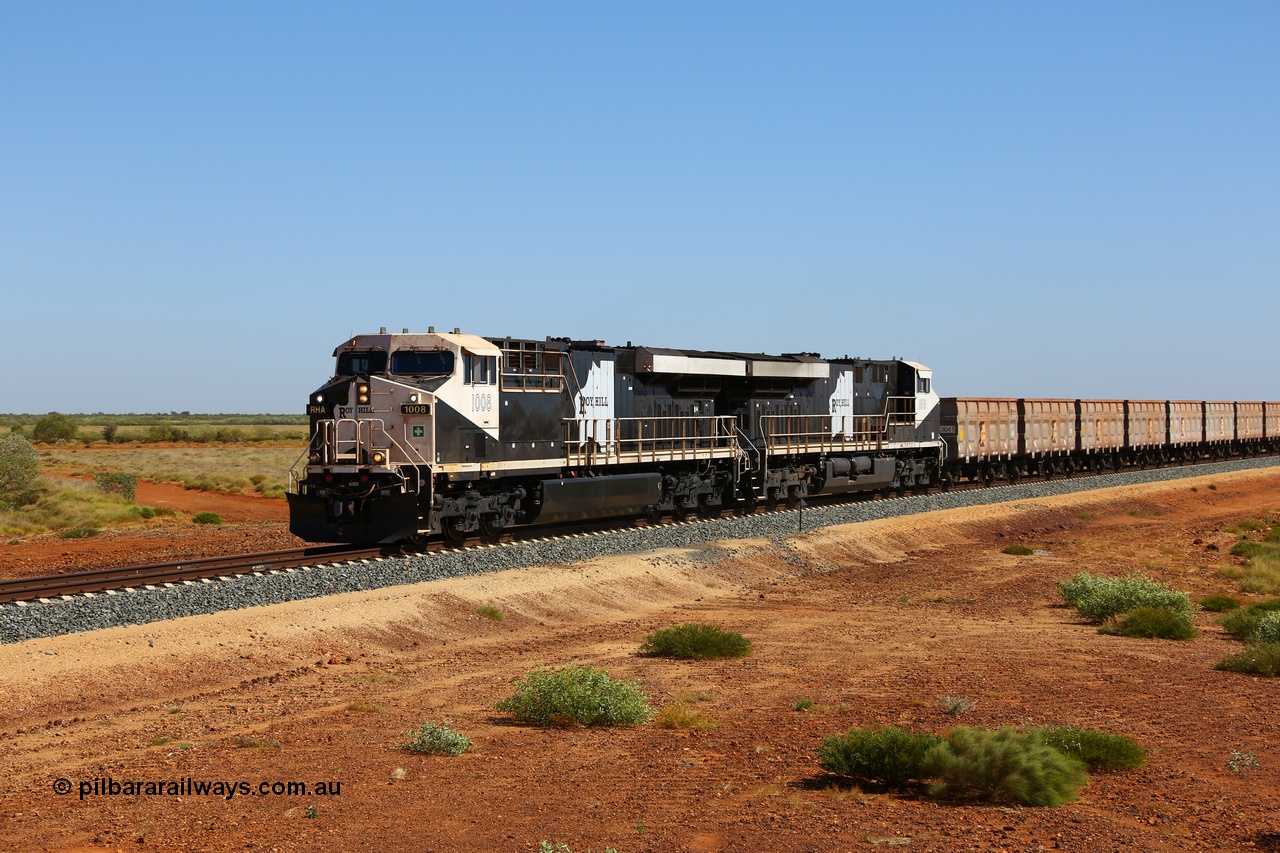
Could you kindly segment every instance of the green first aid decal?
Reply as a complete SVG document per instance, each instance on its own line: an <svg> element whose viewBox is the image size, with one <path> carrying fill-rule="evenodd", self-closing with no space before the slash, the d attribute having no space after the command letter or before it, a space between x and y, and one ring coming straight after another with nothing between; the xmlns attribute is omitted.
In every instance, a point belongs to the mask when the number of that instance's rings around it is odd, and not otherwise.
<svg viewBox="0 0 1280 853"><path fill-rule="evenodd" d="M425 436L425 427L422 425L414 425L412 428L412 436L416 438L420 438Z"/></svg>

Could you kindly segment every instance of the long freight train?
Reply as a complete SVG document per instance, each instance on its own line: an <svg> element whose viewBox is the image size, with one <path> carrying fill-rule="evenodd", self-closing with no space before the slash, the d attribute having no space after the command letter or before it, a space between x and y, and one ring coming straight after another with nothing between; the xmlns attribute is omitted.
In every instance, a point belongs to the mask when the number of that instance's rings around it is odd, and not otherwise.
<svg viewBox="0 0 1280 853"><path fill-rule="evenodd" d="M708 514L729 506L799 502L805 495L922 490L970 479L989 482L1220 455L1280 451L1280 403L939 399L930 368L910 361L688 351L552 338L542 341L434 332L358 335L336 348L336 375L310 396L310 444L291 473L291 531L308 541L374 543L498 534L513 526L615 516Z"/></svg>

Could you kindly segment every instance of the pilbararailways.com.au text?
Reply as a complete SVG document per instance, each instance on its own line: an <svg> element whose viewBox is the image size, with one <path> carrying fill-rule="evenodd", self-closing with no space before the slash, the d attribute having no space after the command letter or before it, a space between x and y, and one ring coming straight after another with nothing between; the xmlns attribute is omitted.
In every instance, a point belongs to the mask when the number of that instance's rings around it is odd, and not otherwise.
<svg viewBox="0 0 1280 853"><path fill-rule="evenodd" d="M174 780L136 779L117 780L111 777L99 777L74 783L66 778L55 779L52 788L57 795L66 795L76 791L80 800L91 797L216 796L229 801L238 796L340 796L342 782L326 780L312 782L298 781L271 781L251 782L240 780L198 780L188 777Z"/></svg>

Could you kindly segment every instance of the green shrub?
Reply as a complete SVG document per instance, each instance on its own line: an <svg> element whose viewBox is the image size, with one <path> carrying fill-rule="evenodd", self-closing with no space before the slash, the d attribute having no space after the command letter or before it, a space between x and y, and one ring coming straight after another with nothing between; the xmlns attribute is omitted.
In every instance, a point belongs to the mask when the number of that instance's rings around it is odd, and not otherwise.
<svg viewBox="0 0 1280 853"><path fill-rule="evenodd" d="M37 420L32 431L33 440L41 442L69 441L76 439L77 429L77 424L71 417L55 412L51 412Z"/></svg>
<svg viewBox="0 0 1280 853"><path fill-rule="evenodd" d="M100 531L92 527L76 527L64 531L59 537L63 539L69 539L90 538L99 535Z"/></svg>
<svg viewBox="0 0 1280 853"><path fill-rule="evenodd" d="M1094 622L1101 622L1112 616L1129 612L1140 607L1164 609L1183 613L1189 618L1195 607L1185 593L1173 590L1139 573L1122 578L1098 577L1081 572L1069 580L1059 583L1058 587L1065 600L1075 608L1080 615Z"/></svg>
<svg viewBox="0 0 1280 853"><path fill-rule="evenodd" d="M1084 763L1044 743L1038 734L1006 727L997 731L963 728L953 730L948 739L930 749L924 763L926 774L941 780L929 789L931 794L999 802L1013 802L1034 806L1054 806L1075 800L1087 779Z"/></svg>
<svg viewBox="0 0 1280 853"><path fill-rule="evenodd" d="M1253 645L1238 654L1224 658L1215 665L1216 670L1257 674L1266 677L1274 677L1280 674L1280 643Z"/></svg>
<svg viewBox="0 0 1280 853"><path fill-rule="evenodd" d="M1251 558L1267 550L1265 545L1247 540L1240 540L1229 550L1232 555Z"/></svg>
<svg viewBox="0 0 1280 853"><path fill-rule="evenodd" d="M725 631L714 626L700 623L686 623L675 627L659 630L650 634L640 649L640 654L647 656L687 659L715 659L729 657L741 657L751 653L751 642L738 633Z"/></svg>
<svg viewBox="0 0 1280 853"><path fill-rule="evenodd" d="M1256 642L1258 626L1265 613L1252 607L1234 610L1219 620L1219 624L1236 639L1248 643Z"/></svg>
<svg viewBox="0 0 1280 853"><path fill-rule="evenodd" d="M1260 623L1268 614L1280 611L1280 599L1272 599L1267 601L1256 603L1230 613L1219 620L1219 624L1237 639L1247 643L1257 642Z"/></svg>
<svg viewBox="0 0 1280 853"><path fill-rule="evenodd" d="M119 494L123 496L127 501L131 502L135 500L138 477L135 473L121 472L99 472L94 475L94 484L101 492Z"/></svg>
<svg viewBox="0 0 1280 853"><path fill-rule="evenodd" d="M1203 598L1198 602L1198 606L1204 610L1214 612L1225 612L1235 610L1239 608L1239 603L1235 598L1224 595L1211 595Z"/></svg>
<svg viewBox="0 0 1280 853"><path fill-rule="evenodd" d="M156 424L148 427L142 441L155 443L170 442L178 443L189 440L190 436L187 431L178 427L166 424Z"/></svg>
<svg viewBox="0 0 1280 853"><path fill-rule="evenodd" d="M1275 644L1280 643L1280 612L1265 612L1257 627L1257 642L1261 644Z"/></svg>
<svg viewBox="0 0 1280 853"><path fill-rule="evenodd" d="M567 725L602 726L642 724L652 718L653 713L642 690L633 683L610 678L607 673L588 666L569 665L557 670L537 670L514 680L516 691L514 695L498 703L496 709L510 712L521 722L537 725Z"/></svg>
<svg viewBox="0 0 1280 853"><path fill-rule="evenodd" d="M502 622L505 618L503 612L497 607L485 605L476 609L477 614L493 621Z"/></svg>
<svg viewBox="0 0 1280 853"><path fill-rule="evenodd" d="M472 749L472 742L468 737L448 727L449 720L445 720L446 725L437 725L427 721L417 730L407 730L404 735L411 739L399 748L433 755L458 756Z"/></svg>
<svg viewBox="0 0 1280 853"><path fill-rule="evenodd" d="M1199 631L1190 621L1186 614L1163 608L1139 607L1127 613L1111 617L1099 629L1100 633L1139 638L1155 638L1189 641L1199 635Z"/></svg>
<svg viewBox="0 0 1280 853"><path fill-rule="evenodd" d="M39 455L23 437L11 433L0 437L0 507L15 507L29 504L35 501L38 494L37 484Z"/></svg>
<svg viewBox="0 0 1280 853"><path fill-rule="evenodd" d="M802 712L810 710L814 707L814 701L810 699L802 699L797 701L793 707L794 711Z"/></svg>
<svg viewBox="0 0 1280 853"><path fill-rule="evenodd" d="M195 524L204 524L219 525L224 522L218 514L211 512L202 512L195 515L192 520Z"/></svg>
<svg viewBox="0 0 1280 853"><path fill-rule="evenodd" d="M1026 556L1034 554L1034 549L1024 545L1018 544L1010 545L1002 549L1002 553L1012 555Z"/></svg>
<svg viewBox="0 0 1280 853"><path fill-rule="evenodd" d="M924 764L927 754L942 740L934 734L909 732L897 727L878 729L853 728L843 735L828 735L817 751L820 764L826 771L840 776L898 786L926 778Z"/></svg>
<svg viewBox="0 0 1280 853"><path fill-rule="evenodd" d="M1227 761L1228 768L1234 773L1242 778L1246 778L1259 770L1260 766L1254 753L1245 753L1233 749Z"/></svg>
<svg viewBox="0 0 1280 853"><path fill-rule="evenodd" d="M1080 760L1092 771L1142 768L1146 763L1146 753L1140 745L1127 737L1074 726L1048 726L1038 730L1040 737L1046 744L1071 757Z"/></svg>

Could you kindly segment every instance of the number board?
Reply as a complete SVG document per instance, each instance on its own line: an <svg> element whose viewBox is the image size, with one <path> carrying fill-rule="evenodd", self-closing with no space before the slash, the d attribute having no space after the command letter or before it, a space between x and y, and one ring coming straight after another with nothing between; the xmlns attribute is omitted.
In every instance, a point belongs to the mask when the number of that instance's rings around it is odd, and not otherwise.
<svg viewBox="0 0 1280 853"><path fill-rule="evenodd" d="M429 404L403 404L399 407L402 415L429 415L431 408Z"/></svg>

